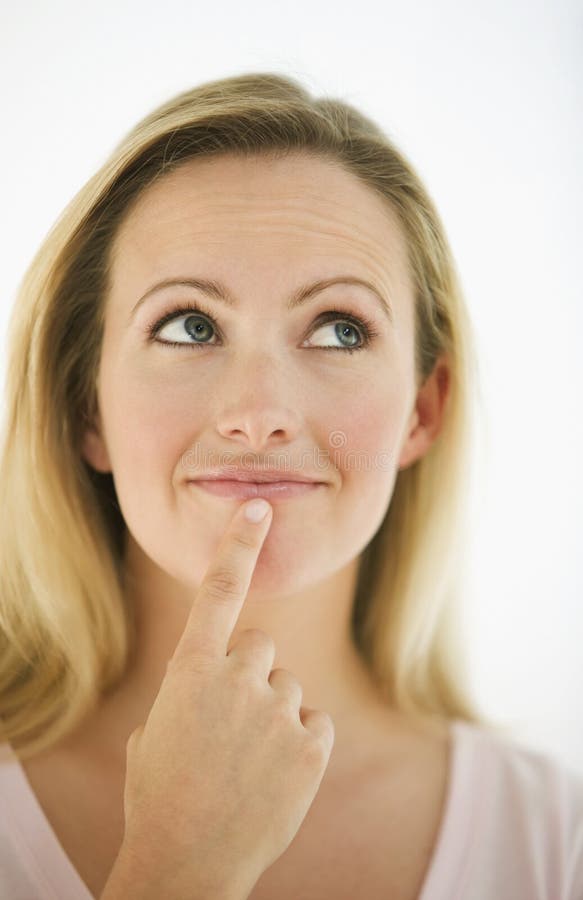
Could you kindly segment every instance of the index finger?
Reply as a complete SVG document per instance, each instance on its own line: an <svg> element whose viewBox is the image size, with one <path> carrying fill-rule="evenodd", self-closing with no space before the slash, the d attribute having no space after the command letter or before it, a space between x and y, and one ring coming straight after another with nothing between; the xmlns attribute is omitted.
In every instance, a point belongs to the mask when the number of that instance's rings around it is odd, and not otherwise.
<svg viewBox="0 0 583 900"><path fill-rule="evenodd" d="M262 498L255 498L238 507L219 545L216 555L209 566L192 604L185 628L175 649L173 660L181 658L198 659L214 659L225 656L236 623L247 594L258 557L272 520L272 506ZM267 512L260 521L251 521L245 516L248 510L253 514L259 512L264 506Z"/></svg>

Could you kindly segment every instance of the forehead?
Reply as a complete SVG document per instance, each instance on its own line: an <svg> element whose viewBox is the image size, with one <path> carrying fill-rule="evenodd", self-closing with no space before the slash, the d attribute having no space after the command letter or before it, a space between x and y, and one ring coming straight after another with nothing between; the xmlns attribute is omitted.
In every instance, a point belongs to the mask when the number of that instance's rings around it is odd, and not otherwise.
<svg viewBox="0 0 583 900"><path fill-rule="evenodd" d="M113 275L134 281L137 290L146 289L153 280L180 275L242 276L260 265L262 275L282 278L282 262L293 274L294 279L316 275L323 278L350 269L355 276L372 277L391 294L409 286L406 242L397 215L380 196L337 162L299 153L280 158L222 156L190 159L143 191L125 217L117 233L112 251Z"/></svg>

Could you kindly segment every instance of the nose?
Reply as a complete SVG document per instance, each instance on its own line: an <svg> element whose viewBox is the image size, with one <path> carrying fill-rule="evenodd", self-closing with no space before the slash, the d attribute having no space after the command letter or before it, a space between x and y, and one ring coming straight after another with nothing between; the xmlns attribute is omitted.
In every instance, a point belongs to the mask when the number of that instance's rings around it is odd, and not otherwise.
<svg viewBox="0 0 583 900"><path fill-rule="evenodd" d="M291 397L289 379L270 358L258 359L256 355L242 370L236 373L231 368L229 380L225 386L226 401L216 414L216 430L223 437L240 444L247 449L259 452L291 442L296 438L301 426L301 416Z"/></svg>
<svg viewBox="0 0 583 900"><path fill-rule="evenodd" d="M291 410L280 407L276 408L272 406L268 408L255 404L255 408L244 407L240 406L236 409L231 409L221 415L216 427L219 434L223 437L234 441L257 453L292 441L297 431L295 423L296 417Z"/></svg>

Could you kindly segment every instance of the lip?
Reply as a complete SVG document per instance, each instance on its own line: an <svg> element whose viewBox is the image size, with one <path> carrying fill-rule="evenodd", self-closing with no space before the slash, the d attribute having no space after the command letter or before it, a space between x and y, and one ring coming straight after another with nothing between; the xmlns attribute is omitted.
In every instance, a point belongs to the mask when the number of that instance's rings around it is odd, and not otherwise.
<svg viewBox="0 0 583 900"><path fill-rule="evenodd" d="M323 482L290 480L265 482L251 482L247 480L225 479L215 478L211 479L198 479L187 482L216 496L227 498L246 499L256 497L261 497L271 500L280 500L303 496L314 493L320 487L324 486Z"/></svg>
<svg viewBox="0 0 583 900"><path fill-rule="evenodd" d="M299 474L291 473L287 470L265 469L254 468L250 469L237 469L234 465L223 469L219 468L203 473L190 481L197 481L201 480L208 481L227 481L250 482L255 484L291 482L308 483L324 483L319 479L303 473Z"/></svg>

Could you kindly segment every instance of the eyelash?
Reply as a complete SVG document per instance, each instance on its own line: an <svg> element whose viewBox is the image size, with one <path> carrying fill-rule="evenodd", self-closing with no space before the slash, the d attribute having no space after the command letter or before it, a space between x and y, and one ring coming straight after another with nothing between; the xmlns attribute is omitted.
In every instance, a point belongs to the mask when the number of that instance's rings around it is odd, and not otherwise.
<svg viewBox="0 0 583 900"><path fill-rule="evenodd" d="M319 317L319 324L323 325L340 320L356 328L361 332L362 340L361 347L319 347L309 348L326 351L337 351L353 353L367 348L378 335L372 323L364 317L359 318L351 314L333 308ZM185 342L157 341L156 336L163 326L174 319L192 313L207 318L216 331L216 326L212 315L200 304L193 305L177 306L146 328L146 334L149 340L166 347L185 347L197 349L207 346L216 346L212 344L208 344L192 342Z"/></svg>

